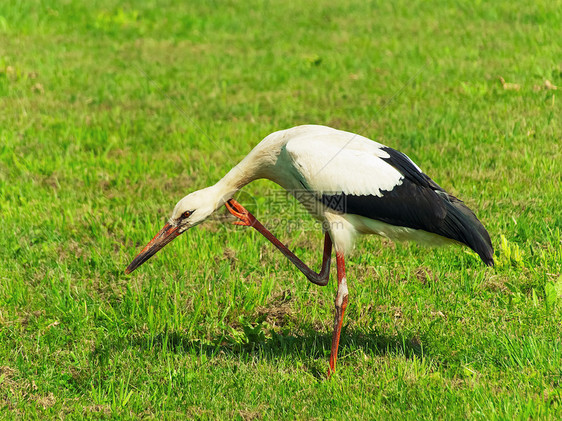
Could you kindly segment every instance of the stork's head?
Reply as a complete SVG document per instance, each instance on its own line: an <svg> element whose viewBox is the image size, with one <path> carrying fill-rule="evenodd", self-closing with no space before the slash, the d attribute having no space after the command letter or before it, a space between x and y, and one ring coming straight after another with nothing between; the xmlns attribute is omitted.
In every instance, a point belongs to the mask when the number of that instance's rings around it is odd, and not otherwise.
<svg viewBox="0 0 562 421"><path fill-rule="evenodd" d="M161 249L178 236L190 228L199 224L209 217L213 212L221 206L224 202L223 198L218 197L213 186L189 194L179 201L175 207L169 220L153 239L146 245L125 270L126 273L130 273L149 259Z"/></svg>

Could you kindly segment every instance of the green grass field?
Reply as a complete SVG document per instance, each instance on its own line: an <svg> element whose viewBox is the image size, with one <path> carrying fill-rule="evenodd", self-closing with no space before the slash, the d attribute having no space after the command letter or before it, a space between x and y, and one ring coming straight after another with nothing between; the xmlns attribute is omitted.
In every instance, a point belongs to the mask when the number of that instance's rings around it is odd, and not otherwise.
<svg viewBox="0 0 562 421"><path fill-rule="evenodd" d="M23 0L0 3L0 419L66 418L231 419L562 419L562 2L384 1L263 1L153 2ZM176 202L187 193L214 183L270 132L301 124L324 124L362 134L409 154L436 182L471 206L491 233L497 266L488 269L467 248L432 249L363 237L347 264L350 293L336 374L327 382L335 279L325 289L312 285L256 231L229 225L220 216L182 236L130 276L123 269L166 220ZM245 188L238 198L306 262L320 266L322 234L291 198L286 203L272 182L258 181Z"/></svg>

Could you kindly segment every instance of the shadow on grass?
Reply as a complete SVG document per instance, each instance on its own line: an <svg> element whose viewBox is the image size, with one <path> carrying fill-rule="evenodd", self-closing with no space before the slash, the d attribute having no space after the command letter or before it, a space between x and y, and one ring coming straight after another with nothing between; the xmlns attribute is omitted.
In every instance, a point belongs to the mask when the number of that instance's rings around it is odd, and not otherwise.
<svg viewBox="0 0 562 421"><path fill-rule="evenodd" d="M136 333L105 342L94 349L92 356L102 364L112 353L130 348L139 349L146 352L160 354L164 352L193 355L210 359L223 355L228 355L251 359L256 358L274 361L287 356L299 359L329 361L332 334L327 332L319 332L311 326L300 326L300 334L281 334L269 331L267 336L254 328L249 333L246 328L242 340L234 341L227 335L218 336L205 341L191 338L181 332L174 331L162 332L154 335L148 332L140 334ZM386 335L375 332L367 333L344 328L342 332L339 353L340 360L347 355L360 351L372 357L388 355L399 355L409 359L416 357L422 360L429 350L422 345L417 335L407 335L400 332L394 335ZM308 369L317 379L325 379L325 363Z"/></svg>

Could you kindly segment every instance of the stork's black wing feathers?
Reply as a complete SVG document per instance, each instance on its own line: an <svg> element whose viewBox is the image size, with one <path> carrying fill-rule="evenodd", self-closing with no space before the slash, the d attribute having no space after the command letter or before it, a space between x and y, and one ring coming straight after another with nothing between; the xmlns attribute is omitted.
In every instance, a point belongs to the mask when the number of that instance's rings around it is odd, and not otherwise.
<svg viewBox="0 0 562 421"><path fill-rule="evenodd" d="M337 194L323 194L321 200L327 207L347 213L359 215L384 222L389 224L427 231L465 244L476 252L486 265L493 265L493 250L489 234L475 215L462 201L447 193L424 173L419 170L407 156L391 148L385 147L381 149L388 154L389 158L381 158L400 172L403 176L402 183L395 186L391 191L382 191L382 196L370 195L351 195L344 192Z"/></svg>

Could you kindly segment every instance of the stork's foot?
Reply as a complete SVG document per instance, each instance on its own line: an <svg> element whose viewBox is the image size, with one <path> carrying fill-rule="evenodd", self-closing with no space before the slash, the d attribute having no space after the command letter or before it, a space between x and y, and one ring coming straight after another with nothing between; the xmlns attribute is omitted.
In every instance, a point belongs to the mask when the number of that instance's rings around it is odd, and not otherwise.
<svg viewBox="0 0 562 421"><path fill-rule="evenodd" d="M334 318L334 328L332 342L331 352L329 364L329 368L327 376L329 378L335 371L341 331L343 323L343 319L347 305L349 296L345 295L340 303L337 302L339 297L336 298L336 302Z"/></svg>
<svg viewBox="0 0 562 421"><path fill-rule="evenodd" d="M345 266L343 254L337 251L336 255L338 274L338 288L335 302L334 325L330 359L329 365L330 365L327 377L329 378L335 371L339 344L344 315L348 304L348 291L345 273Z"/></svg>
<svg viewBox="0 0 562 421"><path fill-rule="evenodd" d="M255 219L252 214L243 207L243 206L233 199L231 199L225 203L225 206L230 213L240 220L233 222L234 225L247 226L252 226L255 221Z"/></svg>

